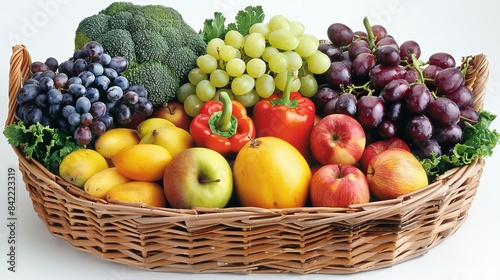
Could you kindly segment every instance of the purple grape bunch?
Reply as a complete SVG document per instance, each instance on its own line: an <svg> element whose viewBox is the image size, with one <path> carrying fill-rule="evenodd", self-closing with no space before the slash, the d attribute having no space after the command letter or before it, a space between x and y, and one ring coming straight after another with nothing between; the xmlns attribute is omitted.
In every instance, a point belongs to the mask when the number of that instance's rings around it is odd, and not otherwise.
<svg viewBox="0 0 500 280"><path fill-rule="evenodd" d="M128 61L121 56L111 57L98 42L91 41L78 50L67 60L60 63L53 57L49 57L44 61L34 61L30 66L31 77L24 82L17 95L16 118L28 125L38 123L60 129L73 137L75 143L83 146L90 143L106 131L117 126L123 126L131 123L135 115L146 117L153 113L153 107L148 98L146 89L139 85L131 85L125 77L120 75L128 66Z"/></svg>
<svg viewBox="0 0 500 280"><path fill-rule="evenodd" d="M445 52L433 53L426 62L420 60L421 49L417 41L409 40L399 44L394 37L390 36L385 27L378 25L370 25L366 17L364 21L365 31L354 31L347 25L340 23L332 23L327 30L328 42L323 42L318 49L329 56L331 65L327 72L316 79L320 82L319 90L312 98L316 106L317 113L321 116L337 113L347 114L357 119L362 125L371 141L398 137L406 141L418 157L427 158L433 153L439 155L449 153L458 142L462 141L462 131L466 123L474 124L479 121L478 111L471 107L473 99L473 92L464 85L464 77L453 56Z"/></svg>

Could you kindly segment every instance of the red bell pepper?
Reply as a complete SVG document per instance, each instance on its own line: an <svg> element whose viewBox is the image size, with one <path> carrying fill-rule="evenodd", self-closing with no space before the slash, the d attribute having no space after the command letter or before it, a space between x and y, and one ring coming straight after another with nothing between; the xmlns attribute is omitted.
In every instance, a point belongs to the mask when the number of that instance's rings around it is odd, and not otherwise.
<svg viewBox="0 0 500 280"><path fill-rule="evenodd" d="M190 132L197 146L209 148L214 150L225 156L237 153L249 140L249 138L255 138L255 127L252 119L247 114L246 108L239 102L235 100L231 100L225 91L220 93L220 102L215 100L209 100L203 104L198 115L191 120L190 128Z"/></svg>
<svg viewBox="0 0 500 280"><path fill-rule="evenodd" d="M308 98L303 96L298 92L290 92L293 79L296 78L297 70L290 70L287 75L287 81L283 92L272 95L266 99L262 99L254 106L253 117L257 133L257 137L268 136L272 136L280 138L291 144L304 156L306 160L310 159L310 150L309 139L311 131L314 125L315 111L315 104Z"/></svg>

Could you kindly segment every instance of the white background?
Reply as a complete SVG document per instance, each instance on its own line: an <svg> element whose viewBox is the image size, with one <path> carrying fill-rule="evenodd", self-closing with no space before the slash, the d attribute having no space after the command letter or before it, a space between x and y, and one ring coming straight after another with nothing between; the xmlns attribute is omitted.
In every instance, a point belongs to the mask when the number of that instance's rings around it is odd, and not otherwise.
<svg viewBox="0 0 500 280"><path fill-rule="evenodd" d="M498 184L500 161L499 148L486 162L479 189L465 223L457 232L425 255L390 268L344 276L279 274L239 276L227 274L196 274L156 273L107 262L87 253L80 252L61 239L51 236L33 210L30 199L18 171L17 206L17 264L15 273L7 271L7 239L9 233L7 227L7 167L17 167L18 160L2 134L0 141L1 156L0 173L0 279L92 279L96 280L176 279L180 277L184 279L300 279L434 279L447 280L470 279L500 279L500 240L498 236L500 209ZM362 18L368 15L372 24L381 23L400 42L411 39L418 41L423 49L422 58L426 58L434 52L446 51L454 55L458 62L463 55L484 53L489 57L491 74L485 108L496 114L500 114L500 57L497 25L498 9L496 2L487 0L465 1L438 1L434 0L414 1L392 0L370 1L319 1L307 0L269 1L217 0L212 1L134 1L138 4L154 4L159 3L176 8L194 29L199 31L205 18L211 18L214 11L221 11L232 22L237 11L248 5L262 4L267 19L276 14L281 14L304 23L307 32L326 39L326 29L333 22L343 22L355 30L363 29ZM111 2L93 0L79 1L57 0L4 1L0 13L0 85L0 122L4 124L7 113L8 70L12 44L22 43L26 45L34 60L44 60L51 55L62 61L72 56L74 32L80 20L105 8ZM496 120L492 126L499 129L500 120Z"/></svg>

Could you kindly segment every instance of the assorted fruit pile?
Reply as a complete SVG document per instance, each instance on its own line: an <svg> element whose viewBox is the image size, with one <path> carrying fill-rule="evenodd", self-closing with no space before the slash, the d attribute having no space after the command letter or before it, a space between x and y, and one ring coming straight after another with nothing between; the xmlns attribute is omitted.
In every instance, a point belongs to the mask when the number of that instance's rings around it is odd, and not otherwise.
<svg viewBox="0 0 500 280"><path fill-rule="evenodd" d="M365 17L363 31L354 31L343 23L333 23L325 29L329 41L322 41L306 32L302 23L277 14L265 22L262 7L248 7L237 14L235 22L226 25L224 16L217 12L198 33L188 26L174 9L156 5L140 6L117 1L100 13L84 19L78 27L73 57L61 63L54 58L33 62L30 68L32 74L17 94L16 122L5 127L4 132L9 142L42 163L46 168L96 199L174 208L243 206L270 208L316 206L340 207L397 197L427 186L436 176L453 167L469 164L476 158L490 156L500 138L500 134L488 128L496 116L484 110L472 108L473 93L463 83L470 56L458 65L452 55L443 52L434 54L423 62L420 47L416 41L397 42L382 25L371 25Z"/></svg>

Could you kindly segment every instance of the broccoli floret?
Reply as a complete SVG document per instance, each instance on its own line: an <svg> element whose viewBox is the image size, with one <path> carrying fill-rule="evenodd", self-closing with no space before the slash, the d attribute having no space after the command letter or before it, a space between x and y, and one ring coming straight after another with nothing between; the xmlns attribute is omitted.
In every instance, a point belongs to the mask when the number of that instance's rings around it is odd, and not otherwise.
<svg viewBox="0 0 500 280"><path fill-rule="evenodd" d="M187 81L187 74L196 64L196 58L206 52L206 44L195 30L184 21L180 13L173 8L160 5L137 5L127 2L115 2L96 14L82 20L76 30L75 43L75 50L82 48L84 44L90 41L96 41L102 44L106 52L112 56L123 56L129 61L130 69L121 73L133 83L144 86L147 90L152 103L156 106L162 105L168 101L174 99L176 91L181 84Z"/></svg>
<svg viewBox="0 0 500 280"><path fill-rule="evenodd" d="M141 85L147 89L149 88L158 89L160 88L169 92L174 92L178 89L180 81L169 67L164 63L148 61L140 64L134 64L122 73L122 75L126 76L131 84ZM157 106L165 105L171 99L169 95L161 94L152 94L148 89L148 99Z"/></svg>

